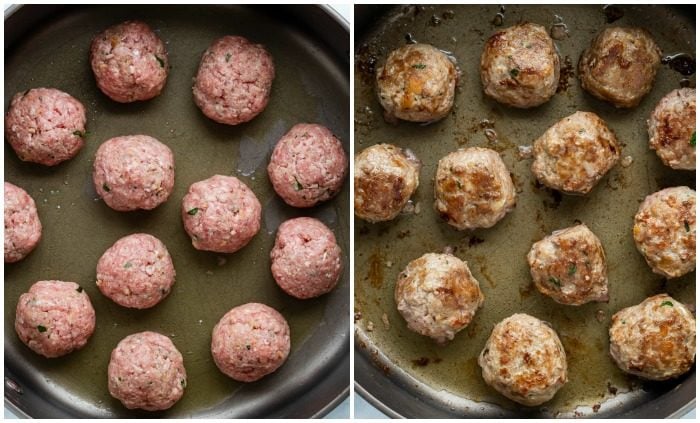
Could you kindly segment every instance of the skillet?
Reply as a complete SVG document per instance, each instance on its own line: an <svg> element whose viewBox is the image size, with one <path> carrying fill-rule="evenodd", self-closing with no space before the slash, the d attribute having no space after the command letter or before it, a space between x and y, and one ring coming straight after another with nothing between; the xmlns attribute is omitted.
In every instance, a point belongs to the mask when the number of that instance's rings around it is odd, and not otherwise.
<svg viewBox="0 0 700 423"><path fill-rule="evenodd" d="M654 87L637 108L621 111L584 93L566 59L575 67L581 52L605 25L641 26L650 31L665 55L683 52L695 55L695 7L617 6L623 17L608 24L602 6L566 5L505 5L502 27L494 24L500 5L398 6L393 7L360 5L355 8L355 152L382 141L410 148L423 163L419 187L413 198L418 214L406 214L390 222L372 225L355 218L355 389L376 407L391 417L490 418L515 417L657 417L680 416L695 405L695 369L675 380L654 384L623 374L609 357L607 331L613 313L663 291L688 304L695 305L695 272L669 282L652 273L635 247L631 232L633 217L645 196L668 186L686 185L695 188L695 173L667 169L649 148L645 121L660 98L683 83L695 87L695 76L686 77L665 66L659 70ZM495 323L519 311L552 323L564 345L569 363L569 381L551 401L537 407L526 408L504 398L484 383L476 360ZM427 252L441 252L447 247L467 262L485 294L485 303L473 322L448 345L441 348L428 339L408 330L394 303L393 287L400 271L412 260ZM563 89L547 103L534 109L520 110L501 105L483 96L478 70L480 55L485 42L493 32L522 21L536 22L549 29L555 24L565 24L569 35L556 42L565 68ZM578 110L592 111L604 118L624 145L621 157L631 156L631 166L618 165L585 197L564 196L537 186L530 170L531 161L518 159L518 145L529 145L554 123ZM443 120L426 126L402 121L395 126L385 122L374 91L374 71L389 52L410 40L432 44L454 55L462 71L453 112ZM433 178L438 160L451 151L476 145L496 149L513 175L518 195L516 208L493 228L460 233L441 221L433 210ZM602 241L608 260L611 296L609 303L592 303L578 307L558 305L534 289L525 257L532 243L560 228L571 226L578 221L585 222ZM497 138L490 142L484 129L496 130Z"/></svg>
<svg viewBox="0 0 700 423"><path fill-rule="evenodd" d="M349 393L349 264L348 183L334 200L306 211L288 207L275 195L265 170L273 144L294 124L303 121L317 122L330 128L349 148L349 25L327 7L159 6L124 5L120 6L27 6L10 8L5 18L5 108L13 94L31 87L52 86L72 94L86 106L88 120L86 146L75 158L51 169L21 162L6 143L4 179L23 187L35 199L44 228L43 240L32 254L17 264L5 266L5 402L17 414L29 417L193 417L206 418L323 416ZM214 39L225 34L238 34L266 45L275 59L277 74L268 108L250 123L233 127L217 124L205 118L192 101L191 85L202 53ZM136 133L150 134L174 149L176 164L176 186L168 202L149 212L118 213L97 200L91 181L92 160L100 143L114 136ZM134 17L148 22L166 43L172 66L164 93L149 102L115 104L96 88L87 57L91 37L108 26ZM106 370L110 352L125 335L151 329L170 336L183 355L189 382L183 398L170 410L154 413L127 410L108 394ZM230 256L194 250L182 227L179 206L189 184L217 173L235 175L252 188L263 205L262 230L246 248ZM279 310L290 322L293 352L280 370L256 383L242 385L219 373L208 351L213 324L230 308L249 301L263 302ZM97 330L85 348L62 358L48 360L33 353L18 340L13 327L16 300L35 280L56 279L76 281L88 292L97 314ZM308 301L293 300L278 288L271 277L269 256L277 226L285 219L304 215L318 217L332 228L344 253L345 271L338 286L331 294ZM177 269L177 282L165 301L150 310L127 310L102 297L94 283L96 263L102 253L117 239L134 231L151 233L166 243Z"/></svg>

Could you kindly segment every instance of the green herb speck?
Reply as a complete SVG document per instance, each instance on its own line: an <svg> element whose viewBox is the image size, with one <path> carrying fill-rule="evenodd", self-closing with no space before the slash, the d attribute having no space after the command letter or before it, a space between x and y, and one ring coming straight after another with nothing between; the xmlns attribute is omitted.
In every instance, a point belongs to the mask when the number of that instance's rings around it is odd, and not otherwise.
<svg viewBox="0 0 700 423"><path fill-rule="evenodd" d="M549 277L549 282L557 286L557 287L561 287L561 284L559 280L555 277Z"/></svg>
<svg viewBox="0 0 700 423"><path fill-rule="evenodd" d="M165 63L164 60L159 57L154 55L156 59L159 63L162 69L163 68L165 67Z"/></svg>
<svg viewBox="0 0 700 423"><path fill-rule="evenodd" d="M689 222L688 221L684 221L684 225L686 232L689 232L690 230Z"/></svg>
<svg viewBox="0 0 700 423"><path fill-rule="evenodd" d="M105 192L110 192L110 187L105 183L103 183L102 187Z"/></svg>
<svg viewBox="0 0 700 423"><path fill-rule="evenodd" d="M190 209L187 213L192 216L196 215L198 213L199 209L195 207L195 208Z"/></svg>
<svg viewBox="0 0 700 423"><path fill-rule="evenodd" d="M231 57L232 57L231 53L226 53L225 59L227 63L228 62L229 62Z"/></svg>
<svg viewBox="0 0 700 423"><path fill-rule="evenodd" d="M76 287L76 291L79 293L82 293L84 289L80 286L79 285L77 289Z"/></svg>
<svg viewBox="0 0 700 423"><path fill-rule="evenodd" d="M694 147L696 146L696 132L694 131L691 136L690 141L690 145Z"/></svg>
<svg viewBox="0 0 700 423"><path fill-rule="evenodd" d="M83 138L84 138L86 134L85 133L78 130L77 130L73 132L73 135Z"/></svg>
<svg viewBox="0 0 700 423"><path fill-rule="evenodd" d="M183 388L186 387L186 382L183 378L180 382L180 383Z"/></svg>
<svg viewBox="0 0 700 423"><path fill-rule="evenodd" d="M511 72L509 72L512 78L516 78L519 74L519 69L515 68L514 68L509 71Z"/></svg>
<svg viewBox="0 0 700 423"><path fill-rule="evenodd" d="M673 307L673 303L670 301L666 301L662 302L660 306L662 307L666 306Z"/></svg>
<svg viewBox="0 0 700 423"><path fill-rule="evenodd" d="M39 325L38 324L37 329L40 333L43 333L47 331L47 328L45 326Z"/></svg>
<svg viewBox="0 0 700 423"><path fill-rule="evenodd" d="M123 266L124 268L128 268L127 269L132 267L132 263L129 261L127 261Z"/></svg>
<svg viewBox="0 0 700 423"><path fill-rule="evenodd" d="M412 65L413 68L418 69L425 69L426 67L426 65L422 63L420 63Z"/></svg>
<svg viewBox="0 0 700 423"><path fill-rule="evenodd" d="M298 180L295 175L294 179L295 181L294 187L295 191L299 191L303 189L303 186Z"/></svg>
<svg viewBox="0 0 700 423"><path fill-rule="evenodd" d="M247 350L250 350L251 348L252 347L248 344L245 345L247 346L245 346Z"/></svg>
<svg viewBox="0 0 700 423"><path fill-rule="evenodd" d="M575 274L577 270L577 268L575 264L573 264L569 266L568 271L568 275L571 276Z"/></svg>

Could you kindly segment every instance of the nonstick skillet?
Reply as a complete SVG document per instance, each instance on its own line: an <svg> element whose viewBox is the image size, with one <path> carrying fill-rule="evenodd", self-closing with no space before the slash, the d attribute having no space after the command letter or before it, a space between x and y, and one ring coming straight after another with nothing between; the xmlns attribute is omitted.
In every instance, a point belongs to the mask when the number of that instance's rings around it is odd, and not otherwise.
<svg viewBox="0 0 700 423"><path fill-rule="evenodd" d="M349 183L333 201L307 210L289 208L274 193L265 172L271 149L282 134L297 122L317 122L330 128L349 148L349 25L328 8L313 6L122 6L27 6L10 8L5 15L5 108L14 93L33 87L54 87L72 94L86 106L88 121L85 148L73 159L51 169L21 162L7 144L4 151L5 179L27 190L36 201L45 233L37 249L22 262L5 266L4 298L5 334L5 404L21 415L35 417L200 417L205 418L322 416L346 396L349 390ZM241 35L267 46L274 58L277 71L268 108L250 123L231 127L210 122L193 103L191 85L202 53L213 40L225 34ZM98 145L113 136L140 133L154 136L175 151L176 185L170 200L151 212L117 213L98 200L91 183L91 164ZM166 43L172 67L164 92L152 101L117 105L97 89L87 60L91 37L108 26L129 19L142 19L155 29ZM110 352L125 335L150 329L170 336L183 355L189 382L183 398L168 411L156 413L129 411L107 393L107 370ZM48 360L33 353L18 340L13 327L16 300L35 280L58 279L79 282L89 294L97 313L97 330L85 348L62 358ZM179 204L189 185L217 173L237 176L253 189L263 205L262 230L247 247L232 255L195 251L182 227ZM254 384L241 384L219 373L209 353L211 330L220 317L233 306L252 301L263 302L279 310L291 325L292 351L288 361L277 372ZM285 219L305 215L316 216L331 227L343 251L346 269L335 291L317 299L302 301L287 296L275 284L269 269L269 254L278 225ZM100 294L94 282L97 259L117 238L136 232L152 233L167 245L176 267L177 280L171 295L155 308L140 311L121 308Z"/></svg>
<svg viewBox="0 0 700 423"><path fill-rule="evenodd" d="M372 225L355 218L355 389L383 412L394 417L657 417L678 416L693 407L695 400L695 371L665 383L649 383L622 373L609 357L607 331L613 313L663 291L688 304L695 305L695 272L669 282L652 273L635 247L632 237L632 219L645 195L669 186L686 185L695 188L695 173L668 169L649 148L645 121L660 98L682 84L695 87L695 76L685 76L665 66L659 70L654 87L638 107L621 111L582 92L574 70L580 54L598 31L607 26L640 26L649 30L665 54L686 53L695 56L695 6L681 7L651 6L620 6L603 10L602 5L580 6L494 5L404 6L387 7L362 5L355 8L355 152L383 141L411 149L423 163L419 188L413 198L415 211L390 222ZM484 383L476 360L495 323L517 312L525 312L552 323L568 354L569 381L552 400L539 407L525 408L504 398ZM427 252L440 252L447 248L468 262L485 295L485 303L473 322L444 348L407 329L395 306L393 292L398 273L412 260ZM544 106L520 111L501 105L483 96L478 70L482 46L493 32L522 21L535 22L565 35L556 41L564 67L561 90ZM587 197L564 196L536 185L530 169L531 160L518 158L518 145L531 145L550 125L578 110L592 111L602 116L624 144L622 157L632 157L617 165ZM443 120L426 126L403 122L393 125L385 122L374 89L374 71L390 51L414 40L433 45L454 55L462 72L453 112ZM518 193L516 209L491 229L459 232L440 220L433 208L433 179L438 159L452 151L473 145L497 149L512 173ZM534 242L556 230L580 222L586 223L601 239L608 258L611 296L609 303L594 303L576 307L559 305L533 288L525 256Z"/></svg>

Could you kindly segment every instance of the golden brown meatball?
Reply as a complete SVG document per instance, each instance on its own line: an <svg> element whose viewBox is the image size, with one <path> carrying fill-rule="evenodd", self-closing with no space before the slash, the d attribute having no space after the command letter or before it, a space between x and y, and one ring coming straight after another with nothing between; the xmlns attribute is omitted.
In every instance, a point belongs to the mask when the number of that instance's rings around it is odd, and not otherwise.
<svg viewBox="0 0 700 423"><path fill-rule="evenodd" d="M419 185L419 179L420 163L416 157L404 150L390 144L378 144L367 148L357 155L354 160L354 209L355 215L369 222L375 222L392 220L401 212Z"/></svg>
<svg viewBox="0 0 700 423"><path fill-rule="evenodd" d="M657 154L664 164L674 169L696 170L696 150L695 142L696 124L696 90L692 88L680 88L672 91L660 100L650 117L648 121L649 145L652 150L656 150Z"/></svg>
<svg viewBox="0 0 700 423"><path fill-rule="evenodd" d="M607 101L619 108L628 108L636 106L651 89L661 60L661 52L649 33L641 28L631 28L614 27L607 28L600 32L592 42L590 47L583 52L579 61L578 69L582 87L592 95L602 100Z"/></svg>
<svg viewBox="0 0 700 423"><path fill-rule="evenodd" d="M428 253L409 263L400 275L395 288L395 299L399 313L403 316L411 330L434 339L438 343L443 344L453 339L456 333L468 326L478 309L482 306L484 299L477 280L473 277L467 264L453 255Z"/></svg>
<svg viewBox="0 0 700 423"><path fill-rule="evenodd" d="M560 59L552 39L544 27L531 23L523 23L500 31L491 36L487 41L481 57L481 78L485 94L501 103L518 108L528 108L540 105L549 100L556 92L560 75Z"/></svg>
<svg viewBox="0 0 700 423"><path fill-rule="evenodd" d="M646 197L635 216L633 232L634 239L638 249L654 272L668 278L676 278L684 275L695 269L696 251L695 243L696 239L696 191L684 186L662 189Z"/></svg>
<svg viewBox="0 0 700 423"><path fill-rule="evenodd" d="M558 303L572 305L579 305L592 301L608 301L608 284L606 259L602 244L595 234L586 225L582 224L556 231L533 245L527 257L532 277L536 287L543 294L549 296Z"/></svg>
<svg viewBox="0 0 700 423"><path fill-rule="evenodd" d="M687 372L695 362L696 321L689 309L684 305L664 293L646 299L638 305L622 309L613 316L609 331L610 339L610 354L618 366L624 371L650 380L665 380L679 376Z"/></svg>
<svg viewBox="0 0 700 423"><path fill-rule="evenodd" d="M498 153L490 149L477 147L458 150L445 156L439 161L435 179L435 207L440 216L450 224L460 230L479 228L487 228L493 226L515 207L515 189L509 172Z"/></svg>
<svg viewBox="0 0 700 423"><path fill-rule="evenodd" d="M399 119L416 122L425 122L434 121L444 118L450 111L453 105L456 84L458 77L457 68L445 53L428 44L410 44L391 52L385 64L377 70L377 92L379 100L388 115Z"/></svg>
<svg viewBox="0 0 700 423"><path fill-rule="evenodd" d="M565 351L556 333L548 323L526 314L514 314L496 325L478 359L485 382L510 399L526 406L536 406L550 400L567 381L567 364Z"/></svg>
<svg viewBox="0 0 700 423"><path fill-rule="evenodd" d="M534 160L532 166L532 170L539 182L548 187L569 194L586 195L598 182L619 160L621 149L614 134L600 117L593 113L587 112L577 112L561 120L548 129L533 145Z"/></svg>

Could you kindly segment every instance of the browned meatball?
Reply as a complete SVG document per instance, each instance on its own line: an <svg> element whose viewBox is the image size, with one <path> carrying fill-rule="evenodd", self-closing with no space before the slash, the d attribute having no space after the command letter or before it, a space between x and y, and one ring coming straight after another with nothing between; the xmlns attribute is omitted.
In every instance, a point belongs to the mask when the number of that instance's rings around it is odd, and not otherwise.
<svg viewBox="0 0 700 423"><path fill-rule="evenodd" d="M578 64L579 76L583 89L599 99L610 102L616 107L627 108L636 106L651 89L661 60L661 52L649 33L645 30L638 28L613 27L604 29L592 42L590 47L583 52Z"/></svg>
<svg viewBox="0 0 700 423"><path fill-rule="evenodd" d="M661 99L652 113L648 121L649 145L652 150L656 150L657 154L664 164L674 169L695 170L696 166L696 90L692 88L680 88L672 91Z"/></svg>
<svg viewBox="0 0 700 423"><path fill-rule="evenodd" d="M416 122L427 122L442 119L448 114L453 106L456 82L458 77L458 73L455 64L451 62L447 55L438 49L428 44L410 44L391 52L386 62L377 72L377 92L379 100L388 115L399 119Z"/></svg>
<svg viewBox="0 0 700 423"><path fill-rule="evenodd" d="M548 323L526 314L514 314L496 325L477 361L482 370L482 375L486 383L508 398L526 406L536 406L550 400L567 381L567 364L566 353L557 334Z"/></svg>
<svg viewBox="0 0 700 423"><path fill-rule="evenodd" d="M606 259L602 244L593 232L585 225L581 224L576 226L556 231L533 245L527 257L532 277L536 287L543 294L549 296L560 304L579 305L592 301L608 301L608 283Z"/></svg>
<svg viewBox="0 0 700 423"><path fill-rule="evenodd" d="M355 215L369 222L375 222L392 220L399 215L419 185L420 161L407 151L390 144L378 144L367 148L354 157L354 209Z"/></svg>
<svg viewBox="0 0 700 423"><path fill-rule="evenodd" d="M539 182L548 187L570 194L586 195L610 169L619 161L621 149L614 134L600 117L590 112L576 112L553 125L539 138L533 144L534 160L532 166L532 170Z"/></svg>
<svg viewBox="0 0 700 423"><path fill-rule="evenodd" d="M617 365L624 371L650 380L665 380L679 376L689 371L695 360L696 323L693 315L687 307L666 294L661 294L646 299L640 304L620 310L613 317L609 331L610 339L610 353Z"/></svg>
<svg viewBox="0 0 700 423"><path fill-rule="evenodd" d="M509 171L496 151L485 148L474 147L460 150L450 153L439 161L435 179L435 208L441 217L451 225L460 230L480 228L487 228L493 226L515 207L515 189Z"/></svg>
<svg viewBox="0 0 700 423"><path fill-rule="evenodd" d="M480 66L482 83L486 94L500 103L519 108L528 108L540 105L549 100L556 92L560 75L560 59L552 39L544 27L531 23L523 23L500 31L491 36L487 41L482 54Z"/></svg>

